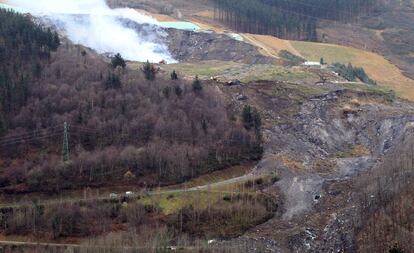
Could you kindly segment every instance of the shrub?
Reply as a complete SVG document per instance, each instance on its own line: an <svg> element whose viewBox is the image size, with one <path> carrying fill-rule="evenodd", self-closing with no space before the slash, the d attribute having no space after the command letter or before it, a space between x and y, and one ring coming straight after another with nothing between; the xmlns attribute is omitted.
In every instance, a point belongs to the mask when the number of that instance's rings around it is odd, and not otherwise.
<svg viewBox="0 0 414 253"><path fill-rule="evenodd" d="M263 178L259 178L255 180L255 184L258 185L262 185L264 182Z"/></svg>
<svg viewBox="0 0 414 253"><path fill-rule="evenodd" d="M157 72L153 64L148 61L145 63L144 64L142 70L144 74L146 80L152 81L156 79L155 78Z"/></svg>
<svg viewBox="0 0 414 253"><path fill-rule="evenodd" d="M178 75L174 69L173 72L171 74L171 80L178 80Z"/></svg>
<svg viewBox="0 0 414 253"><path fill-rule="evenodd" d="M126 67L126 63L122 56L118 53L111 59L111 65L113 69L116 69L118 67L122 67L124 70ZM87 55L86 54L86 51L85 54L83 56Z"/></svg>
<svg viewBox="0 0 414 253"><path fill-rule="evenodd" d="M346 65L339 63L334 63L333 66L333 70L339 74L341 76L349 81L355 81L358 79L363 82L368 84L375 85L376 83L374 80L370 79L363 68L358 67L354 67L349 63L347 67Z"/></svg>
<svg viewBox="0 0 414 253"><path fill-rule="evenodd" d="M202 83L201 82L198 77L197 75L193 81L192 86L193 91L197 93L202 91L203 89Z"/></svg>
<svg viewBox="0 0 414 253"><path fill-rule="evenodd" d="M389 253L404 253L404 252L398 245L394 245L389 251Z"/></svg>
<svg viewBox="0 0 414 253"><path fill-rule="evenodd" d="M226 201L231 201L231 196L229 195L225 195L224 197L223 195L223 200Z"/></svg>
<svg viewBox="0 0 414 253"><path fill-rule="evenodd" d="M256 109L251 107L251 106L248 105L243 108L242 116L243 122L244 127L248 130L249 130L253 128L258 131L260 130L262 124L261 117L259 113Z"/></svg>

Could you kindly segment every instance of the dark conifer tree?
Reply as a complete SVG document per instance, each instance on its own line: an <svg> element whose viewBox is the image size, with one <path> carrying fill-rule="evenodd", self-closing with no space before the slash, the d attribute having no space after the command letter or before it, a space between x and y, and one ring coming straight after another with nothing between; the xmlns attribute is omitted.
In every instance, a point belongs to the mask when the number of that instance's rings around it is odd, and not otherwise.
<svg viewBox="0 0 414 253"><path fill-rule="evenodd" d="M173 70L173 72L171 74L171 80L178 80L178 76L175 70Z"/></svg>
<svg viewBox="0 0 414 253"><path fill-rule="evenodd" d="M193 81L192 86L193 91L197 93L202 91L203 89L202 83L201 82L198 77L197 75Z"/></svg>
<svg viewBox="0 0 414 253"><path fill-rule="evenodd" d="M151 81L155 80L156 72L154 65L148 61L145 63L144 64L142 70L144 74L146 79L150 81Z"/></svg>
<svg viewBox="0 0 414 253"><path fill-rule="evenodd" d="M118 67L118 66L123 68L124 70L126 67L126 63L122 56L120 55L122 54L117 53L111 60L111 65L113 69L114 67L114 69Z"/></svg>
<svg viewBox="0 0 414 253"><path fill-rule="evenodd" d="M343 22L347 22L372 11L378 4L381 0L318 0L300 1L278 0L214 0L215 4L215 18L225 23L234 29L243 32L262 34L269 34L288 39L317 41L316 26L316 21L320 19L335 20Z"/></svg>
<svg viewBox="0 0 414 253"><path fill-rule="evenodd" d="M35 79L41 77L43 67L49 59L52 52L56 50L60 44L60 40L58 34L33 23L29 17L7 10L0 8L0 105L0 132L5 131L8 125L8 120L10 115L26 104L28 98L30 93L30 88L29 84Z"/></svg>

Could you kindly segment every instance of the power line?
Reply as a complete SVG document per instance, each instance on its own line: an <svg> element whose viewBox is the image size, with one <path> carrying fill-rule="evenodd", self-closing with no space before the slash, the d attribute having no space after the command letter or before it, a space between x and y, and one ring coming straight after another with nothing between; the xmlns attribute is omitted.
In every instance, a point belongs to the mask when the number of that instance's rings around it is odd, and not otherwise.
<svg viewBox="0 0 414 253"><path fill-rule="evenodd" d="M60 126L54 126L46 128L42 129L39 129L27 132L22 134L16 135L7 136L2 138L0 138L0 142L11 140L15 140L16 139L30 137L36 135L37 133L41 133L45 131L47 131L58 128Z"/></svg>
<svg viewBox="0 0 414 253"><path fill-rule="evenodd" d="M0 146L9 146L17 144L21 144L23 143L35 141L40 140L47 139L51 137L55 137L61 135L61 133L53 133L55 134L50 134L39 137L37 137L26 139L18 140L8 143L1 143Z"/></svg>
<svg viewBox="0 0 414 253"><path fill-rule="evenodd" d="M7 144L17 142L23 141L31 139L35 139L43 136L46 135L51 134L56 132L54 131L45 131L36 135L28 136L7 140L0 142L0 144Z"/></svg>

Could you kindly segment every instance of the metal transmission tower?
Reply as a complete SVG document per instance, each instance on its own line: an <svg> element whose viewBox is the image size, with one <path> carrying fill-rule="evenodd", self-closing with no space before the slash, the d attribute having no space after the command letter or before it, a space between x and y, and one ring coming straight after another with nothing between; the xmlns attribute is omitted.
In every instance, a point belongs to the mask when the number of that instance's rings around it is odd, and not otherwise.
<svg viewBox="0 0 414 253"><path fill-rule="evenodd" d="M64 124L63 147L63 161L65 162L69 160L70 158L69 142L68 133L68 125L66 121Z"/></svg>

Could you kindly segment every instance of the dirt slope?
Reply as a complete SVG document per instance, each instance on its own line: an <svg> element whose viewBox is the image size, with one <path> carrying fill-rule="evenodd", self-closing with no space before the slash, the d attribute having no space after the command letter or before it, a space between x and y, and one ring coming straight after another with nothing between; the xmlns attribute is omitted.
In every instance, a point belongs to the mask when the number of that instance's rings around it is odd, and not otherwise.
<svg viewBox="0 0 414 253"><path fill-rule="evenodd" d="M265 223L256 227L237 240L254 240L265 244L270 252L355 252L356 242L355 228L359 225L354 221L356 204L352 202L353 188L352 181L368 171L394 146L398 143L407 126L414 122L414 109L411 104L398 102L391 103L376 90L355 92L336 86L319 87L310 84L296 85L265 81L257 81L245 86L224 88L224 92L229 94L240 93L248 96L248 102L235 102L240 104L249 103L260 109L265 121L264 137L265 141L265 155L257 167L257 172L272 171L278 173L281 179L270 192L279 189L284 197L283 211L279 215Z"/></svg>

